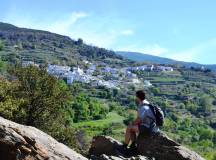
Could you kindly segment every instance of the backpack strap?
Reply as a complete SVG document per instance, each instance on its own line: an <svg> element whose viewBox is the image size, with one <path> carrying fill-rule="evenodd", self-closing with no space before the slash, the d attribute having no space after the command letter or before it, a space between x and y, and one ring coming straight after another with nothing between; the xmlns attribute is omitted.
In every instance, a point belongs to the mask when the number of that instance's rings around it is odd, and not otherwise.
<svg viewBox="0 0 216 160"><path fill-rule="evenodd" d="M142 103L145 105L149 107L155 118L154 120L152 117L148 116L150 118L155 121L156 121L156 114L154 110L154 106L150 104L146 103Z"/></svg>
<svg viewBox="0 0 216 160"><path fill-rule="evenodd" d="M146 116L153 121L151 123L150 126L151 129L156 126L156 115L154 111L153 105L152 105L149 103L144 103L142 104L148 106L151 111L153 114L155 118L153 118L149 116Z"/></svg>

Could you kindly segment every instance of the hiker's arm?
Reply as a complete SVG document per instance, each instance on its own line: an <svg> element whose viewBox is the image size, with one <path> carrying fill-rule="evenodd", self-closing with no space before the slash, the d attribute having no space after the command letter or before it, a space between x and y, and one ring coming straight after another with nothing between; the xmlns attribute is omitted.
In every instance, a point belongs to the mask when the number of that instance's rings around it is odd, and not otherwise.
<svg viewBox="0 0 216 160"><path fill-rule="evenodd" d="M138 116L133 123L133 125L137 125L140 124L141 120Z"/></svg>
<svg viewBox="0 0 216 160"><path fill-rule="evenodd" d="M142 112L139 110L137 110L137 116L136 120L131 124L136 125L137 125L141 124L142 120L141 117L145 116L146 110L142 111Z"/></svg>
<svg viewBox="0 0 216 160"><path fill-rule="evenodd" d="M137 125L140 124L141 120L139 117L138 112L137 113L137 117L133 123L133 125Z"/></svg>

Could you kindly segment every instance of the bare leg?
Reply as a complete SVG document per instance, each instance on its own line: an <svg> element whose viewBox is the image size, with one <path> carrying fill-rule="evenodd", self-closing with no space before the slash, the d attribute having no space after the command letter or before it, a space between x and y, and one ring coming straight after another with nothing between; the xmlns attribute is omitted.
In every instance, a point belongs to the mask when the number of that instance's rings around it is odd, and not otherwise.
<svg viewBox="0 0 216 160"><path fill-rule="evenodd" d="M131 138L130 127L129 125L126 130L125 137L125 144L128 145L130 141Z"/></svg>
<svg viewBox="0 0 216 160"><path fill-rule="evenodd" d="M131 131L130 134L131 143L135 142L136 138L136 132Z"/></svg>
<svg viewBox="0 0 216 160"><path fill-rule="evenodd" d="M136 139L136 133L140 132L139 131L138 126L134 125L133 127L133 125L129 125L126 130L125 139L125 144L127 144L127 146L130 142L130 141L134 142Z"/></svg>

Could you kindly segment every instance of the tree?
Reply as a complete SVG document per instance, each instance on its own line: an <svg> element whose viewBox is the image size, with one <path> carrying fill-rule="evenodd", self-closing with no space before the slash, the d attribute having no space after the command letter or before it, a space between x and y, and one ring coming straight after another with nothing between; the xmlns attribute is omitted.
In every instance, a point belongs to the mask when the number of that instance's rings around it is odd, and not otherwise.
<svg viewBox="0 0 216 160"><path fill-rule="evenodd" d="M6 64L1 60L1 56L0 59L0 73L4 71L6 68Z"/></svg>
<svg viewBox="0 0 216 160"><path fill-rule="evenodd" d="M10 54L3 55L2 58L3 61L7 61L13 63L14 64L18 64L18 62L20 62L21 57L19 57L21 56L16 53L8 53Z"/></svg>
<svg viewBox="0 0 216 160"><path fill-rule="evenodd" d="M72 108L74 111L74 122L78 122L88 120L95 120L100 119L105 117L108 112L107 108L102 104L99 103L96 99L90 98L86 95L84 93L80 93L74 100L72 104Z"/></svg>
<svg viewBox="0 0 216 160"><path fill-rule="evenodd" d="M184 103L180 103L179 106L180 109L185 109L185 104Z"/></svg>
<svg viewBox="0 0 216 160"><path fill-rule="evenodd" d="M190 101L186 101L185 108L189 110L190 112L191 110L191 113L195 114L196 113L198 108L197 105Z"/></svg>
<svg viewBox="0 0 216 160"><path fill-rule="evenodd" d="M83 43L83 41L80 37L76 42L77 45L82 45Z"/></svg>
<svg viewBox="0 0 216 160"><path fill-rule="evenodd" d="M45 126L50 122L51 122L59 117L66 117L67 113L68 106L71 100L70 93L66 85L61 81L59 81L54 77L48 74L45 69L40 69L34 66L30 66L25 68L18 67L10 70L10 73L15 76L18 80L18 86L16 90L14 90L13 95L14 97L23 99L24 102L21 107L26 113L25 124L38 127ZM60 119L65 120L64 118Z"/></svg>
<svg viewBox="0 0 216 160"><path fill-rule="evenodd" d="M89 120L89 111L88 104L86 102L78 101L80 100L76 101L75 101L72 106L73 110L74 108L75 113L74 122L84 121L85 120Z"/></svg>
<svg viewBox="0 0 216 160"><path fill-rule="evenodd" d="M116 97L117 96L119 92L118 89L113 89L113 97Z"/></svg>
<svg viewBox="0 0 216 160"><path fill-rule="evenodd" d="M175 132L176 128L176 123L172 120L168 118L166 118L165 121L163 128L163 130L168 131L173 131L174 130Z"/></svg>
<svg viewBox="0 0 216 160"><path fill-rule="evenodd" d="M156 95L159 94L160 94L160 89L155 87L151 89L151 92Z"/></svg>
<svg viewBox="0 0 216 160"><path fill-rule="evenodd" d="M111 102L109 105L109 111L112 112L112 111L116 111L119 106L118 105L116 102Z"/></svg>
<svg viewBox="0 0 216 160"><path fill-rule="evenodd" d="M210 129L206 128L199 128L198 132L200 136L200 140L212 140L214 135L214 134Z"/></svg>
<svg viewBox="0 0 216 160"><path fill-rule="evenodd" d="M212 100L210 96L202 96L200 99L200 105L205 112L211 112L212 108Z"/></svg>
<svg viewBox="0 0 216 160"><path fill-rule="evenodd" d="M212 160L216 160L216 151L215 153L214 151Z"/></svg>
<svg viewBox="0 0 216 160"><path fill-rule="evenodd" d="M8 119L13 120L19 119L25 114L22 109L19 108L20 104L21 106L23 102L23 99L20 98L18 99L12 96L13 91L16 90L17 86L17 83L12 83L4 79L0 79L0 116L1 116ZM21 123L22 123L22 121L18 121ZM15 114L18 113L19 111L19 114Z"/></svg>
<svg viewBox="0 0 216 160"><path fill-rule="evenodd" d="M52 136L59 141L75 149L80 151L84 149L83 147L86 143L84 138L84 134L80 132L73 128L71 124L74 113L71 107L71 100L70 93L67 86L64 81L60 81L53 77L47 74L46 70L41 69L31 66L30 67L22 68L19 67L10 69L9 72L17 78L16 80L10 82L4 79L0 79L0 115L6 118L20 123L34 126L44 131Z"/></svg>
<svg viewBox="0 0 216 160"><path fill-rule="evenodd" d="M0 51L2 51L4 46L2 41L0 41Z"/></svg>
<svg viewBox="0 0 216 160"><path fill-rule="evenodd" d="M136 112L129 112L129 113L124 121L123 121L125 125L128 125L132 123L136 118Z"/></svg>
<svg viewBox="0 0 216 160"><path fill-rule="evenodd" d="M215 130L213 137L213 143L216 144L216 132Z"/></svg>

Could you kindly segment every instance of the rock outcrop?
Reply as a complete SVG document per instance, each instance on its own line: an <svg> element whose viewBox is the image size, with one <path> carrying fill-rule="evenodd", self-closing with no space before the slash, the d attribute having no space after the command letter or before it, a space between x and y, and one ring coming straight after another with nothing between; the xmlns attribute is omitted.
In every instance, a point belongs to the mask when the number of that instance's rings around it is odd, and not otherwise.
<svg viewBox="0 0 216 160"><path fill-rule="evenodd" d="M0 117L0 160L86 160L88 159L84 157L61 143L58 142L50 136L39 130L33 127L26 126L15 123Z"/></svg>
<svg viewBox="0 0 216 160"><path fill-rule="evenodd" d="M90 159L95 160L122 160L120 159L129 160L148 160L145 156L141 156L136 154L130 156L126 155L123 154L118 151L118 149L122 144L116 140L110 137L106 136L97 136L93 138L91 147L89 151L89 155Z"/></svg>
<svg viewBox="0 0 216 160"><path fill-rule="evenodd" d="M121 145L121 143L110 137L100 136L94 137L92 143L92 145L89 151L90 157L93 159L103 160L112 159L128 159L145 160L149 159L162 160L204 160L201 156L194 152L186 148L175 142L163 134L156 134L158 135L153 135L149 137L138 136L137 141L137 152L135 153L129 153L129 156L124 154L119 153L119 149Z"/></svg>
<svg viewBox="0 0 216 160"><path fill-rule="evenodd" d="M10 121L0 117L0 160L87 160L87 159L61 143L58 142L50 136L43 132L33 127L21 125ZM137 152L130 152L122 154L119 150L122 144L116 140L110 137L104 136L98 136L94 137L92 143L91 147L89 151L89 159L96 160L122 160L120 159L129 160L147 160L151 159L158 160L205 160L196 153L184 147L170 139L166 136L162 134L154 135L148 137L138 136L137 141Z"/></svg>
<svg viewBox="0 0 216 160"><path fill-rule="evenodd" d="M145 155L149 157L153 157L157 160L157 159L164 160L174 160L172 159L181 160L204 160L202 157L195 152L188 149L184 147L167 137L166 135L162 134L156 134L158 135L153 135L149 137L139 135L137 139L137 144L138 152L143 155Z"/></svg>

